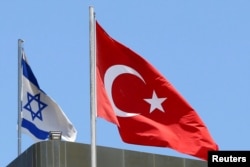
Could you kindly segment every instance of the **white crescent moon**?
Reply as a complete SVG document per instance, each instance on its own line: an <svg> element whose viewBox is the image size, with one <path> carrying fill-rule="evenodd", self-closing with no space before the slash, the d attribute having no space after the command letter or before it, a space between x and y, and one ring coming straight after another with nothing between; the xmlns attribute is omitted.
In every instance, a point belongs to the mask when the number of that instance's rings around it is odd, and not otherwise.
<svg viewBox="0 0 250 167"><path fill-rule="evenodd" d="M115 112L116 116L123 117L132 117L138 115L137 113L130 113L123 111L116 107L116 106L114 103L112 96L112 86L114 81L119 75L124 74L131 74L136 76L142 80L145 84L145 82L141 75L136 71L132 68L128 66L122 65L116 65L109 67L104 76L104 82L105 88L106 90L110 101L113 109Z"/></svg>

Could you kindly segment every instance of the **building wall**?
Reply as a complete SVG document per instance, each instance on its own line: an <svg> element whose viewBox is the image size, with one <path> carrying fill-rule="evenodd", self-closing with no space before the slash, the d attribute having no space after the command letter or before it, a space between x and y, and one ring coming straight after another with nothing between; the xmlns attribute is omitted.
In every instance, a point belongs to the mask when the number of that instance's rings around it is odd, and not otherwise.
<svg viewBox="0 0 250 167"><path fill-rule="evenodd" d="M49 140L51 141L40 142L33 145L25 151L18 157L10 163L7 167L91 167L90 145L86 144L82 144L73 142L68 142L57 140ZM207 162L196 160L175 157L148 153L125 150L98 146L97 149L97 166L100 167L207 167Z"/></svg>

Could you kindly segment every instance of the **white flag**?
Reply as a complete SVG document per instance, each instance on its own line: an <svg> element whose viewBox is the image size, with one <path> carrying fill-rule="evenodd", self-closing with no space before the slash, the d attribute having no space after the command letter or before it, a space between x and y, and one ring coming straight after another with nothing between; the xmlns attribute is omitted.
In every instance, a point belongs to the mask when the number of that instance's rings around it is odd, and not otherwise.
<svg viewBox="0 0 250 167"><path fill-rule="evenodd" d="M77 133L76 129L74 127L70 121L59 106L55 102L55 101L48 96L45 92L41 90L35 77L29 65L25 56L24 51L22 51L22 59L21 63L22 71L22 86L21 99L22 105L21 118L22 116L21 124L22 132L26 133L32 136L36 141L47 140L49 137L49 131L58 131L62 132L62 139L68 141L75 141Z"/></svg>

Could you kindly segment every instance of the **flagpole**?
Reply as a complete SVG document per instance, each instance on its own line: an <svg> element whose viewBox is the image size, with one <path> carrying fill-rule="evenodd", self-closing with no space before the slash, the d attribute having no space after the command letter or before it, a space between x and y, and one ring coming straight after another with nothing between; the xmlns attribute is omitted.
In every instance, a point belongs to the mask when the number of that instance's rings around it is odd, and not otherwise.
<svg viewBox="0 0 250 167"><path fill-rule="evenodd" d="M96 159L97 161L96 154L96 57L96 52L95 48L96 44L95 37L95 18L94 9L91 5L89 8L89 14L90 18L89 22L89 26L90 50L90 105L91 123L91 167L96 167Z"/></svg>
<svg viewBox="0 0 250 167"><path fill-rule="evenodd" d="M17 98L18 102L17 112L18 116L18 155L22 154L21 153L21 68L22 52L22 45L24 41L22 39L18 39L18 100Z"/></svg>

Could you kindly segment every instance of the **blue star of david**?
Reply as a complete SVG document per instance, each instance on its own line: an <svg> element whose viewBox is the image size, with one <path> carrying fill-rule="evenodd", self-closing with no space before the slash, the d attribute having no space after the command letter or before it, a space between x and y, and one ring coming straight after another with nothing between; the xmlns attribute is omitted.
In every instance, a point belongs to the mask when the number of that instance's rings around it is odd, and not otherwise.
<svg viewBox="0 0 250 167"><path fill-rule="evenodd" d="M33 121L36 118L40 119L41 121L43 120L42 115L42 111L46 106L47 108L47 104L44 103L40 101L40 93L33 96L33 95L28 92L27 93L27 97L28 101L26 105L23 107L31 113L32 119ZM33 110L38 110L36 111Z"/></svg>

